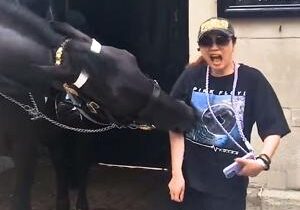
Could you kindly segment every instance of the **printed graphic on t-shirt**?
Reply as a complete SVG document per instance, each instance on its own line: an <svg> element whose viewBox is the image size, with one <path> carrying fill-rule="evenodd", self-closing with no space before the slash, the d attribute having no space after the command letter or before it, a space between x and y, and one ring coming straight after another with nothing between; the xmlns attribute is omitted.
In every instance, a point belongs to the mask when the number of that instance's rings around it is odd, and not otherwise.
<svg viewBox="0 0 300 210"><path fill-rule="evenodd" d="M187 140L202 146L213 149L216 152L220 152L233 154L238 155L240 151L238 147L228 136L216 121L212 115L209 109L207 102L207 97L205 91L203 92L193 90L191 102L199 111L201 115L201 119L197 123L196 127L188 132L187 132L186 136ZM242 129L243 125L243 116L245 104L245 93L241 94L241 92L237 95L233 97L229 94L225 94L220 91L218 95L209 92L209 100L211 108L214 114L217 119L222 125L225 130L230 134L239 145L243 145L243 141L240 134L236 120L237 119Z"/></svg>

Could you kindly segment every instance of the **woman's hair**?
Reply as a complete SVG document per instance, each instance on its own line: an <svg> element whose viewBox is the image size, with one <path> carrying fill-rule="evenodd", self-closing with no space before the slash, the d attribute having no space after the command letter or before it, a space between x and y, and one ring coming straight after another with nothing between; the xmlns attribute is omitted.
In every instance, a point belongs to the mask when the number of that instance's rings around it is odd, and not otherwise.
<svg viewBox="0 0 300 210"><path fill-rule="evenodd" d="M236 39L237 40L236 36L233 36L231 37L233 45L237 44L236 43Z"/></svg>
<svg viewBox="0 0 300 210"><path fill-rule="evenodd" d="M187 66L185 67L190 68L196 67L202 65L207 65L207 63L202 55L198 57L197 60L191 63L187 64Z"/></svg>

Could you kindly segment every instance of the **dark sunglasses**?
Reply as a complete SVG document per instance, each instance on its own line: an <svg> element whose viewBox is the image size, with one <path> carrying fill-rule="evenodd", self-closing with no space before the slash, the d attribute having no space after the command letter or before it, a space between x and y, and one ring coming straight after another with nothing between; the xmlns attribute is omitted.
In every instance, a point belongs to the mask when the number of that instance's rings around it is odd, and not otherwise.
<svg viewBox="0 0 300 210"><path fill-rule="evenodd" d="M198 42L199 46L202 47L212 47L214 43L215 44L219 46L227 46L232 38L233 37L231 37L227 35L218 35L213 37L206 35L205 34Z"/></svg>

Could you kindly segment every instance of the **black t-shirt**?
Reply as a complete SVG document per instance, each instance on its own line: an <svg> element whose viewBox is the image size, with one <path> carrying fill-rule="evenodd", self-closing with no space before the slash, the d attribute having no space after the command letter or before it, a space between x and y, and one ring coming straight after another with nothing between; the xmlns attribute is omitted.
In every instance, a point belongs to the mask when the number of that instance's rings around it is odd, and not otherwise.
<svg viewBox="0 0 300 210"><path fill-rule="evenodd" d="M176 98L196 107L201 116L195 127L185 133L185 153L183 166L186 179L189 186L199 191L211 193L222 196L226 196L245 195L248 182L248 177L236 176L230 179L226 179L223 173L223 169L234 161L236 157L243 156L245 153L234 144L215 121L208 108L206 90L205 91L206 70L207 66L203 65L185 70L174 85L171 95ZM209 76L209 97L210 105L215 115L219 121L231 136L246 150L247 150L239 132L236 122L238 120L244 134L249 141L254 122L257 124L259 136L263 139L270 135L278 135L283 136L290 132L288 125L284 116L282 108L272 87L260 71L245 65L240 64L238 71L238 80L234 97L231 96L234 74L221 77L217 77Z"/></svg>

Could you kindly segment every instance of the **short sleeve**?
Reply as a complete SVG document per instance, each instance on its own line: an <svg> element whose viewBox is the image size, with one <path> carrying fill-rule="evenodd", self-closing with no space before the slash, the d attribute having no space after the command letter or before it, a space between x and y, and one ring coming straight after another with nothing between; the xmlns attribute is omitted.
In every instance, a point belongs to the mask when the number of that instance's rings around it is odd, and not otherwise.
<svg viewBox="0 0 300 210"><path fill-rule="evenodd" d="M177 80L172 88L170 95L178 100L184 101L185 103L190 104L190 97L191 93L190 88L191 83L190 78L190 74L188 73L192 70L187 69L185 70L184 70Z"/></svg>
<svg viewBox="0 0 300 210"><path fill-rule="evenodd" d="M282 137L289 133L290 131L289 127L285 118L282 108L278 99L271 85L262 73L258 72L257 85L255 91L255 95L254 102L255 110L254 110L259 136L263 139L270 135L279 135Z"/></svg>

